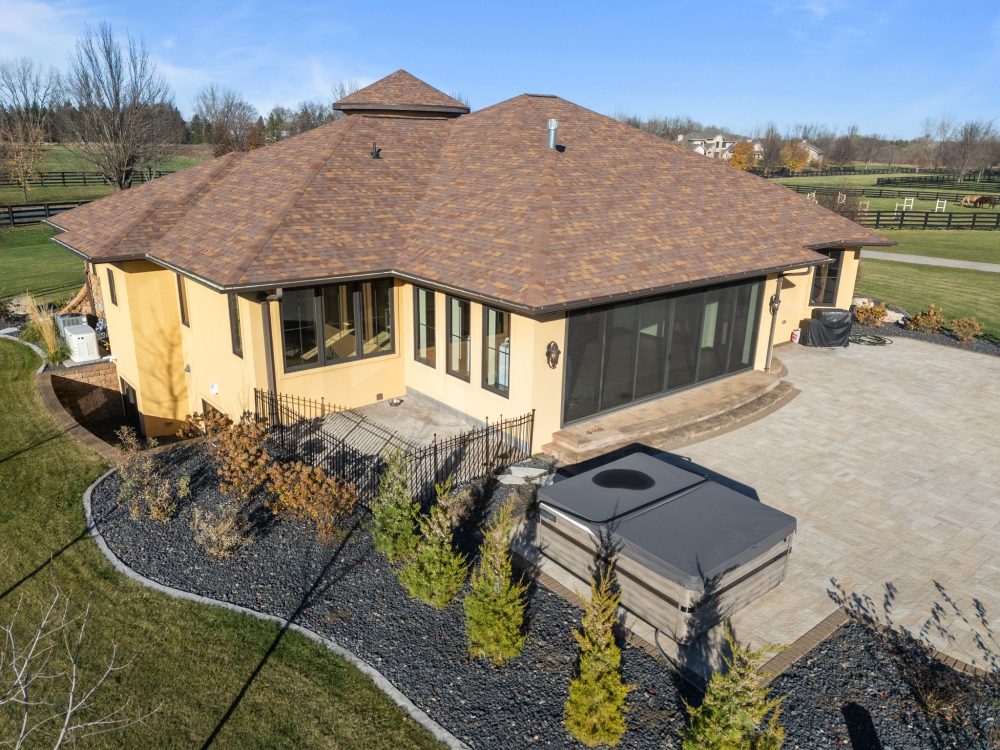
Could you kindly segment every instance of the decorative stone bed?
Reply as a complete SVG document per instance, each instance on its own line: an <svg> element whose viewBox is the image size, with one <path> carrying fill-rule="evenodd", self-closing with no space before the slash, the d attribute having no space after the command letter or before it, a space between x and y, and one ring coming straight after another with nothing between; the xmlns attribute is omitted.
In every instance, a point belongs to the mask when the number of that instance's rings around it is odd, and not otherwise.
<svg viewBox="0 0 1000 750"><path fill-rule="evenodd" d="M863 326L855 322L852 327L851 335L875 335L890 338L908 338L992 356L1000 356L1000 340L986 337L979 337L968 343L962 343L954 336L946 332L934 333L925 333L906 329L901 323L886 323L878 327Z"/></svg>
<svg viewBox="0 0 1000 750"><path fill-rule="evenodd" d="M463 612L460 602L441 612L409 599L384 559L372 549L365 510L354 515L340 539L322 541L306 523L273 518L263 510L254 515L257 539L228 560L215 561L194 542L189 526L194 507L214 507L222 500L209 461L196 445L181 445L162 454L167 476L191 476L192 494L174 519L166 524L145 518L133 522L117 504L118 478L113 473L95 488L91 497L92 517L111 551L132 570L165 585L286 618L336 641L376 668L429 716L473 748L582 748L562 729L562 709L578 650L571 634L579 622L579 610L542 586L533 586L529 593L527 646L521 656L499 669L467 656ZM1000 688L959 675L976 695L958 719L936 723L920 714L889 658L879 653L879 641L863 627L849 624L772 684L777 693L789 693L783 717L790 748L828 748L851 743L841 706L853 701L868 710L884 746L898 750L924 748L939 734L946 740L942 747L993 748L987 735L1000 701ZM681 697L695 697L669 666L626 644L621 661L625 680L636 687L629 698L628 731L619 747L639 749L680 748L679 732L685 723ZM488 487L493 505L524 489L501 482ZM472 550L479 542L471 530L460 536L460 546Z"/></svg>

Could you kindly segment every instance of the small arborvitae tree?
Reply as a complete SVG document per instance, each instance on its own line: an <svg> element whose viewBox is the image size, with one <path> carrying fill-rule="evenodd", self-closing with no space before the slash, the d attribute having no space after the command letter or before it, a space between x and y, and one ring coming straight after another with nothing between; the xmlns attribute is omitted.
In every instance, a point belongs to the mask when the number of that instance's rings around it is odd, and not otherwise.
<svg viewBox="0 0 1000 750"><path fill-rule="evenodd" d="M416 532L419 506L411 493L408 461L402 452L397 451L388 456L386 468L379 482L379 492L372 507L373 519L373 534L375 547L391 561L396 562L409 557L415 550L419 538Z"/></svg>
<svg viewBox="0 0 1000 750"><path fill-rule="evenodd" d="M495 666L519 655L526 638L522 633L525 606L524 597L526 586L523 582L513 580L512 561L509 546L509 539L513 525L513 500L503 504L486 530L479 563L472 575L471 588L464 601L469 652L474 656L489 659Z"/></svg>
<svg viewBox="0 0 1000 750"><path fill-rule="evenodd" d="M728 750L732 748L746 748L750 750L780 750L784 739L784 731L780 721L780 706L782 698L771 698L759 672L763 652L750 650L736 642L728 628L725 636L732 655L725 658L725 673L712 674L701 704L696 708L688 705L689 723L682 736L683 750Z"/></svg>
<svg viewBox="0 0 1000 750"><path fill-rule="evenodd" d="M446 482L435 485L437 501L429 514L419 520L420 538L412 555L398 573L400 582L412 597L438 608L444 608L452 602L465 583L467 572L467 565L462 555L453 548L453 529L460 519L462 511L462 499L452 492L452 480L450 476Z"/></svg>
<svg viewBox="0 0 1000 750"><path fill-rule="evenodd" d="M621 652L615 640L613 629L621 595L612 588L612 564L591 583L591 596L585 607L581 630L573 632L580 649L578 673L569 686L569 695L564 707L564 723L568 732L589 747L617 745L626 730L625 714L627 710L625 702L632 687L623 683L620 672Z"/></svg>

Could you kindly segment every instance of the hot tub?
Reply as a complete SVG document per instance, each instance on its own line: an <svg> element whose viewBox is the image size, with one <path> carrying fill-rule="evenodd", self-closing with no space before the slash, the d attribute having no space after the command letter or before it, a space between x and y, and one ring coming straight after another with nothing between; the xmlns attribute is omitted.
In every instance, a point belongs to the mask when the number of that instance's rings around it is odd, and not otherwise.
<svg viewBox="0 0 1000 750"><path fill-rule="evenodd" d="M584 583L589 583L597 558L611 549L617 552L617 579L625 609L672 639L682 641L706 631L779 584L784 578L796 524L795 518L747 496L690 467L675 464L646 453L634 453L539 489L537 521L534 538L538 553Z"/></svg>

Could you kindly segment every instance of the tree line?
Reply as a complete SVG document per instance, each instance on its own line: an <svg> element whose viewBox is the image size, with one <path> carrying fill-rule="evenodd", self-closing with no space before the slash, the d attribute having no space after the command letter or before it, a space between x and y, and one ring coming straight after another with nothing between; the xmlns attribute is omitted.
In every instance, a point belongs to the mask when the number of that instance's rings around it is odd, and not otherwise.
<svg viewBox="0 0 1000 750"><path fill-rule="evenodd" d="M914 139L893 139L877 133L863 134L855 124L842 131L820 124L798 123L782 131L772 122L746 136L740 136L732 149L730 163L741 169L756 167L771 169L782 167L797 171L806 166L808 154L802 144L804 140L824 151L823 163L840 166L879 163L891 166L903 164L924 168L946 168L961 179L1000 164L1000 131L991 120L982 119L958 122L946 117L925 119L921 125L921 134ZM682 136L698 131L733 133L729 129L713 125L704 125L693 118L680 116L646 118L619 113L617 119L673 142Z"/></svg>
<svg viewBox="0 0 1000 750"><path fill-rule="evenodd" d="M156 67L143 41L128 34L120 40L106 23L83 29L64 71L43 66L28 58L0 59L0 170L21 186L26 203L29 185L43 170L47 144L60 142L118 190L130 187L137 173L152 173L176 143L210 144L215 155L250 150L317 127L343 116L330 105L358 88L358 83L345 80L332 88L330 104L314 101L301 102L296 108L274 107L265 120L241 94L212 82L199 91L192 120L187 123L176 106L172 89Z"/></svg>

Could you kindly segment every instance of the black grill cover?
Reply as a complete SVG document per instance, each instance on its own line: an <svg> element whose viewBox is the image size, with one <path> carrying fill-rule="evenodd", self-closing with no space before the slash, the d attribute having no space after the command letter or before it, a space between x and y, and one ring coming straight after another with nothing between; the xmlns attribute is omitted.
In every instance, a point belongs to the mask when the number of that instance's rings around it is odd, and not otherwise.
<svg viewBox="0 0 1000 750"><path fill-rule="evenodd" d="M852 315L850 311L839 309L826 309L816 311L809 325L805 343L810 346L819 347L848 347L852 324Z"/></svg>

